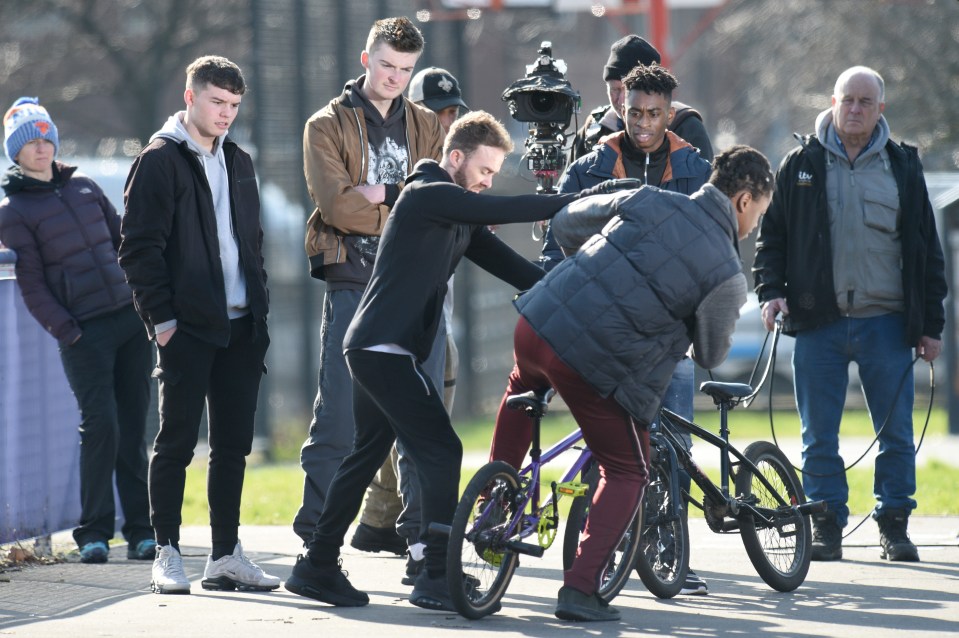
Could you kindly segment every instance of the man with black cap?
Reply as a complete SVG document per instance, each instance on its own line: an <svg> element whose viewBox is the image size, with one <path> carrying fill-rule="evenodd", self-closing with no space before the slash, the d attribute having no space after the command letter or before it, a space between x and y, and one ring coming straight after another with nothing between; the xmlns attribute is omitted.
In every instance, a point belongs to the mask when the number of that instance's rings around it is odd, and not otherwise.
<svg viewBox="0 0 959 638"><path fill-rule="evenodd" d="M599 106L591 112L588 121L577 133L571 150L570 163L589 152L602 137L624 129L622 111L625 94L622 79L638 64L648 65L661 63L661 55L647 40L631 33L612 44L609 58L604 68L604 79L610 104ZM698 149L701 156L708 161L712 160L713 150L700 113L688 105L673 100L676 112L669 124L668 128Z"/></svg>
<svg viewBox="0 0 959 638"><path fill-rule="evenodd" d="M436 113L445 132L448 132L451 125L461 115L461 109L470 109L463 100L459 84L456 78L446 70L438 67L427 67L416 74L411 80L409 88L409 98L412 102L427 107Z"/></svg>

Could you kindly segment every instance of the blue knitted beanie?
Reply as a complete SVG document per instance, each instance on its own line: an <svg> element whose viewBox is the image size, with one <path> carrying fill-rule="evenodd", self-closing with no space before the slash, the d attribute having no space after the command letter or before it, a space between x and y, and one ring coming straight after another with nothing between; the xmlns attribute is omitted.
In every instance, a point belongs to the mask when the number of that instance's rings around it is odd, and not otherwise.
<svg viewBox="0 0 959 638"><path fill-rule="evenodd" d="M38 98L34 97L22 97L17 99L6 113L3 119L5 137L4 146L7 157L12 161L16 162L16 158L23 146L34 139L43 138L53 143L56 153L59 149L59 141L57 129L45 108L39 105Z"/></svg>

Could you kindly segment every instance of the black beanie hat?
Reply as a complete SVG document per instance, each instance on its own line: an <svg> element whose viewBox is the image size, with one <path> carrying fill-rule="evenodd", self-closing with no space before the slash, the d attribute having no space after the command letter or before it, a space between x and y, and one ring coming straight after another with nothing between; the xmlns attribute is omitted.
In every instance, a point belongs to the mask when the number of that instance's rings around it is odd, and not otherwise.
<svg viewBox="0 0 959 638"><path fill-rule="evenodd" d="M661 57L658 51L644 39L634 34L630 34L613 43L610 51L610 55L604 70L604 81L613 80L622 80L633 68L639 64L649 65L661 62Z"/></svg>

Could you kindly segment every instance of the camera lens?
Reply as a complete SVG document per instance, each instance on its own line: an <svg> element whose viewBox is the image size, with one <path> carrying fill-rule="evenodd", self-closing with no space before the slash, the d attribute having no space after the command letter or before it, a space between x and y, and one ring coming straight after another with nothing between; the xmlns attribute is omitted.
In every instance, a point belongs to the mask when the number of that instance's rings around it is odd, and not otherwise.
<svg viewBox="0 0 959 638"><path fill-rule="evenodd" d="M530 104L531 109L539 113L549 113L556 107L556 98L552 93L538 92L531 96Z"/></svg>

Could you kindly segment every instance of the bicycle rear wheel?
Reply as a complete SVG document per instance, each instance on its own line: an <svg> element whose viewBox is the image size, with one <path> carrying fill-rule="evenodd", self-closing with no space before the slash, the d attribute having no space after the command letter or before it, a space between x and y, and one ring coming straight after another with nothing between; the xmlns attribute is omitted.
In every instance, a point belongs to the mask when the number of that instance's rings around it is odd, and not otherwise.
<svg viewBox="0 0 959 638"><path fill-rule="evenodd" d="M518 555L506 548L506 531L512 518L523 514L515 511L517 496L521 489L517 471L507 463L498 461L483 466L470 480L456 509L451 526L447 559L447 571L452 602L459 613L468 619L478 619L497 611L518 563Z"/></svg>
<svg viewBox="0 0 959 638"><path fill-rule="evenodd" d="M752 500L755 507L764 511L772 520L772 524L765 523L748 514L740 518L740 533L749 558L762 579L772 588L782 592L793 591L805 581L811 558L811 530L808 516L802 516L792 507L780 507L775 495L763 485L752 471L741 465L735 483L737 495L747 501ZM806 501L801 484L785 454L771 443L760 440L749 445L743 455L752 462L780 496L793 507Z"/></svg>
<svg viewBox="0 0 959 638"><path fill-rule="evenodd" d="M635 563L636 570L647 589L658 598L666 599L674 597L681 591L687 574L690 550L688 525L681 508L673 502L673 496L680 494L679 489L673 490L670 467L659 459L652 463L649 484L646 489L642 510L643 514L640 542L640 550Z"/></svg>
<svg viewBox="0 0 959 638"><path fill-rule="evenodd" d="M641 515L638 511L616 549L604 572L597 595L606 602L611 602L623 588L628 580L630 573L640 551L639 539L640 535ZM594 462L584 479L590 486L587 495L574 498L569 511L564 539L563 554L564 569L570 569L578 548L580 534L584 530L591 500L599 479L599 467Z"/></svg>

